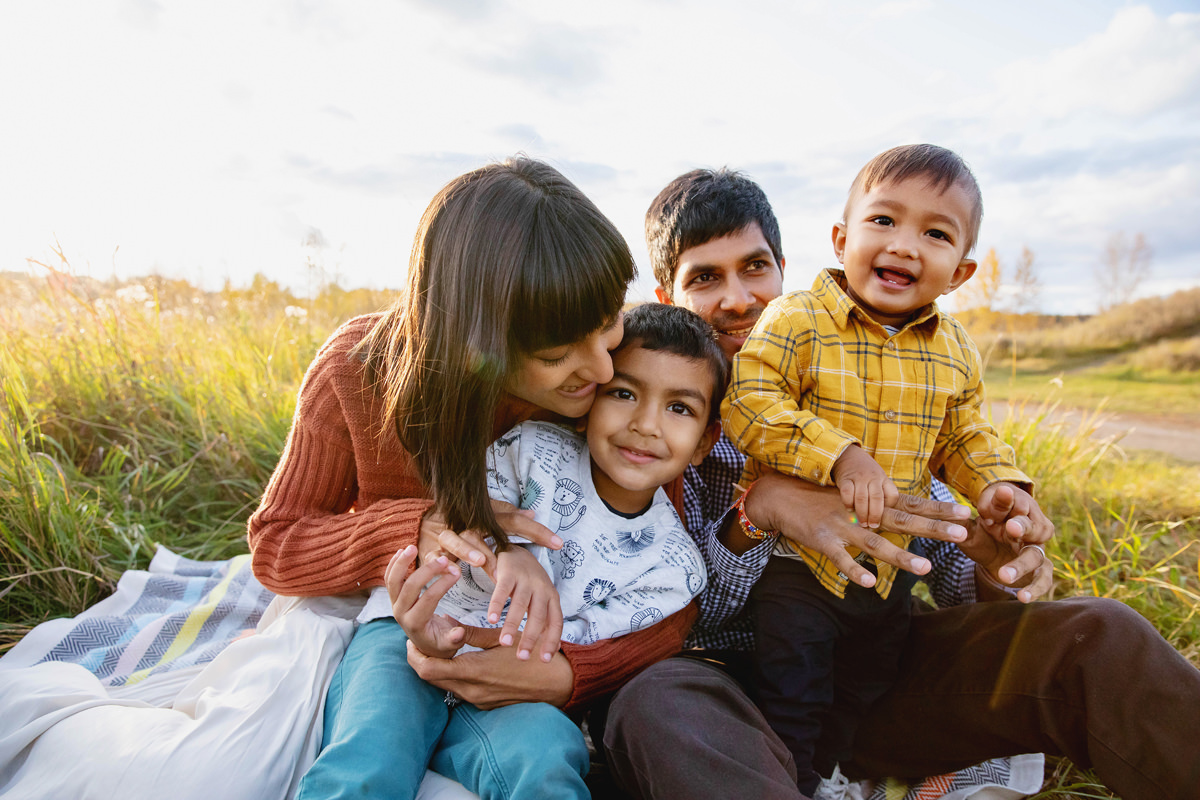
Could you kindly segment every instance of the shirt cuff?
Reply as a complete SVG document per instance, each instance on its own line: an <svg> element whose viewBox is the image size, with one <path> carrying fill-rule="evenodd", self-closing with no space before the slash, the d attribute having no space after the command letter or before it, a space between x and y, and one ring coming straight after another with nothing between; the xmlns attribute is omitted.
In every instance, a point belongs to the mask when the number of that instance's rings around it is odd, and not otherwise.
<svg viewBox="0 0 1200 800"><path fill-rule="evenodd" d="M763 570L774 548L777 536L770 536L740 555L735 555L714 535L709 554L715 568L723 574L751 572L756 575ZM726 525L736 523L736 509L731 508L710 528L715 531L723 530Z"/></svg>

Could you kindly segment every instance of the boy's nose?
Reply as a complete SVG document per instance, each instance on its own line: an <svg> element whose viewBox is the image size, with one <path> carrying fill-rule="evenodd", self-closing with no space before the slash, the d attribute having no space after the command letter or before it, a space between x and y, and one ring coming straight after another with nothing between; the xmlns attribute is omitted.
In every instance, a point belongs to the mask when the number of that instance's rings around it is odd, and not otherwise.
<svg viewBox="0 0 1200 800"><path fill-rule="evenodd" d="M658 432L658 415L649 409L640 409L632 415L630 422L630 429L638 434L649 437L657 436Z"/></svg>
<svg viewBox="0 0 1200 800"><path fill-rule="evenodd" d="M889 251L894 254L901 257L914 259L918 257L919 253L917 238L913 235L903 231L897 230L889 245Z"/></svg>

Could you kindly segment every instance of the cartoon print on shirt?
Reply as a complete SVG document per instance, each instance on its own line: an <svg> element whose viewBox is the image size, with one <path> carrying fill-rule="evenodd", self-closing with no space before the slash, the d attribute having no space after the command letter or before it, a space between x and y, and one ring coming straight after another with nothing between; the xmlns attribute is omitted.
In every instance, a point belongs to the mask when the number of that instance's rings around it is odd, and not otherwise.
<svg viewBox="0 0 1200 800"><path fill-rule="evenodd" d="M512 444L520 439L520 434L519 430L512 430L509 434L499 438L494 442L495 454L498 458L503 458Z"/></svg>
<svg viewBox="0 0 1200 800"><path fill-rule="evenodd" d="M553 510L563 518L558 527L558 531L566 531L573 527L583 518L587 509L586 505L581 505L583 494L582 486L570 478L560 478L556 484L552 505ZM575 514L578 507L578 515L568 521L568 518Z"/></svg>
<svg viewBox="0 0 1200 800"><path fill-rule="evenodd" d="M638 611L631 617L631 631L637 631L660 622L664 618L662 613L658 608L649 607Z"/></svg>
<svg viewBox="0 0 1200 800"><path fill-rule="evenodd" d="M616 588L615 582L604 579L597 578L590 581L583 593L585 602L591 605L601 604Z"/></svg>
<svg viewBox="0 0 1200 800"><path fill-rule="evenodd" d="M578 542L571 540L565 541L560 551L552 555L560 564L561 574L562 579L569 579L575 576L577 568L583 565L585 558L585 552Z"/></svg>
<svg viewBox="0 0 1200 800"><path fill-rule="evenodd" d="M523 489L519 508L524 509L535 509L543 496L544 490L541 484L536 480L530 479Z"/></svg>
<svg viewBox="0 0 1200 800"><path fill-rule="evenodd" d="M641 529L633 531L618 530L616 534L617 545L622 553L628 555L635 555L653 543L655 536L654 526L652 525Z"/></svg>

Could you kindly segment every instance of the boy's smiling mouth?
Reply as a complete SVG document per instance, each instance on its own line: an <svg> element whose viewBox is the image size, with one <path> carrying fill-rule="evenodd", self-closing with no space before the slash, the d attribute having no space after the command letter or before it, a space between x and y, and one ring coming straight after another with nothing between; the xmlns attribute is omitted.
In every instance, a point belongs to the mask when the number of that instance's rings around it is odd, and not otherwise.
<svg viewBox="0 0 1200 800"><path fill-rule="evenodd" d="M910 272L903 269L887 267L878 267L873 271L879 279L885 283L899 287L905 287L911 285L916 282L916 277Z"/></svg>

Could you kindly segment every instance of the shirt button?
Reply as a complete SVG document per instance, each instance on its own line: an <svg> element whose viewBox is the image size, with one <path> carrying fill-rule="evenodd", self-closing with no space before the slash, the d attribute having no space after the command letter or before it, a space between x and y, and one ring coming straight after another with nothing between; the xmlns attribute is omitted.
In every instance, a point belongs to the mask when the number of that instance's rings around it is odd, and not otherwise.
<svg viewBox="0 0 1200 800"><path fill-rule="evenodd" d="M887 420L892 421L896 419L897 415L894 410L887 410L884 415Z"/></svg>
<svg viewBox="0 0 1200 800"><path fill-rule="evenodd" d="M812 471L812 477L815 479L820 479L822 472L820 468L814 468Z"/></svg>
<svg viewBox="0 0 1200 800"><path fill-rule="evenodd" d="M886 344L887 348L894 351L898 348L894 340L889 340Z"/></svg>

